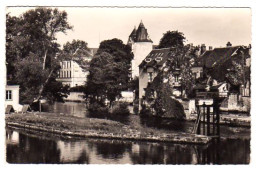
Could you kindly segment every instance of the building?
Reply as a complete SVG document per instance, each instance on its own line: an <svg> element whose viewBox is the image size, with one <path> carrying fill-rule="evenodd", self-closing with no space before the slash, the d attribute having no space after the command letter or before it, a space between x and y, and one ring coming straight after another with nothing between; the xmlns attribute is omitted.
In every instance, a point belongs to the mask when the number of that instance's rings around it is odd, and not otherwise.
<svg viewBox="0 0 260 174"><path fill-rule="evenodd" d="M18 112L19 111L21 110L22 105L19 104L19 85L7 85L7 75L6 73L5 84L6 85L5 88L6 93L5 100L5 108L7 108L7 106L12 106L13 109ZM10 107L9 107L10 109L12 108Z"/></svg>
<svg viewBox="0 0 260 174"><path fill-rule="evenodd" d="M214 90L218 89L217 91L219 96L224 95L225 99L221 105L221 110L230 111L239 111L248 112L250 109L250 78L251 46L245 47L247 46L233 46L229 41L225 47L217 48L206 50L199 56L198 61L198 66L193 67L192 71L197 78L198 73L200 78L204 73L204 83L202 80L195 88L195 90L202 90L199 95L204 94L208 94ZM245 66L244 76L247 76L245 83L245 86L240 84L240 88L235 90L230 88L232 86L228 83L224 83L227 81L226 76L232 69L233 64L231 63L237 60L243 61L242 66ZM208 88L209 90L205 89Z"/></svg>
<svg viewBox="0 0 260 174"><path fill-rule="evenodd" d="M144 25L142 21L140 22L138 29L134 28L129 37L128 41L128 45L130 45L131 46L134 57L132 61L132 68L131 66L132 72L132 77L133 79L136 75L138 78L139 74L139 69L138 67L140 64L152 50L153 48L153 43L151 39L149 37L147 30Z"/></svg>
<svg viewBox="0 0 260 174"><path fill-rule="evenodd" d="M154 78L158 75L159 72L161 72L166 63L167 59L172 55L170 48L163 48L161 49L155 49L150 52L142 62L139 66L139 108L141 108L140 106L142 102L142 98L145 96L145 92L148 85L148 84L152 82ZM181 93L181 88L180 79L181 81L180 74L180 70L177 65L172 75L169 79L163 79L164 83L165 82L169 81L172 87L173 96L177 98L181 97L182 91Z"/></svg>
<svg viewBox="0 0 260 174"><path fill-rule="evenodd" d="M64 61L60 62L60 64L61 68L59 72L59 77L55 80L62 82L63 85L68 85L69 87L73 87L85 85L88 73L86 69L79 64L78 62L72 60L70 61Z"/></svg>

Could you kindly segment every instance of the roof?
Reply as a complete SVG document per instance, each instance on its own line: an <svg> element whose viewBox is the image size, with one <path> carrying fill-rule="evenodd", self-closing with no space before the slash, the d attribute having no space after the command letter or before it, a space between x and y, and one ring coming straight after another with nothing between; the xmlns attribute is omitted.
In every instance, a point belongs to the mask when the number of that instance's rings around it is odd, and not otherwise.
<svg viewBox="0 0 260 174"><path fill-rule="evenodd" d="M240 46L236 46L234 47L228 47L220 48L216 48L212 50L209 50L205 52L201 55L199 59L199 63L201 66L205 66L207 68L211 68L215 66L217 64L221 64L228 60L232 57L232 53L233 55L239 47Z"/></svg>
<svg viewBox="0 0 260 174"><path fill-rule="evenodd" d="M133 40L135 42L152 42L152 41L149 37L147 30L144 25L142 21L141 21L137 30L135 29L137 28L134 28L129 37L129 39Z"/></svg>
<svg viewBox="0 0 260 174"><path fill-rule="evenodd" d="M221 82L225 81L227 71L232 65L232 61L240 57L237 57L236 54L239 49L240 49L244 51L246 58L250 57L249 50L250 48L242 46L232 46L234 47L229 46L228 47L220 48L216 48L212 50L209 50L202 54L198 59L199 65L208 69L208 73L212 76L212 78L217 80L217 81Z"/></svg>
<svg viewBox="0 0 260 174"><path fill-rule="evenodd" d="M139 67L148 66L154 66L156 65L161 66L165 63L168 58L170 54L170 48L164 48L160 49L153 49L146 57L141 63L139 66ZM148 63L147 59L151 59L150 60ZM155 58L161 58L159 59L155 60L157 59Z"/></svg>

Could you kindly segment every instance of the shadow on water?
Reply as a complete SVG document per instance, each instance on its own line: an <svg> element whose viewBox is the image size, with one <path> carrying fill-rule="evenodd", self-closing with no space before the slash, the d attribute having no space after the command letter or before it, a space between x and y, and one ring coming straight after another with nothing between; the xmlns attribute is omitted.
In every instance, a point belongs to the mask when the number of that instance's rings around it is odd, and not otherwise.
<svg viewBox="0 0 260 174"><path fill-rule="evenodd" d="M61 137L48 134L23 130L15 130L12 128L6 128L6 159L8 163L54 163L99 164L105 163L114 164L124 164L128 163L133 164L248 164L250 161L250 139L219 139L214 141L208 145L199 145L163 143L142 142L115 140L93 139L65 139Z"/></svg>

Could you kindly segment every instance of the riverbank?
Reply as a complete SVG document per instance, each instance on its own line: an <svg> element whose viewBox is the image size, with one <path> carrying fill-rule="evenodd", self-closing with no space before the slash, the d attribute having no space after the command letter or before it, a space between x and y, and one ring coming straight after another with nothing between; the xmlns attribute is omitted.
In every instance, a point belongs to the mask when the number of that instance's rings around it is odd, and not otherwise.
<svg viewBox="0 0 260 174"><path fill-rule="evenodd" d="M220 124L223 125L231 126L246 127L251 127L251 117L249 115L237 113L238 114L232 114L223 112L223 113L220 114ZM196 114L192 114L187 120L191 121L195 121L197 119L197 115Z"/></svg>
<svg viewBox="0 0 260 174"><path fill-rule="evenodd" d="M196 135L188 133L183 133L177 132L170 130L162 130L150 128L145 128L136 126L128 125L123 124L119 122L110 120L93 118L80 118L67 115L58 114L52 113L41 113L35 112L37 113L16 114L18 113L6 115L6 125L11 126L33 130L48 132L65 136L72 136L86 138L94 138L117 139L131 140L142 141L158 141L165 142L184 143L201 144L205 144L209 143L211 139L208 137L200 135Z"/></svg>

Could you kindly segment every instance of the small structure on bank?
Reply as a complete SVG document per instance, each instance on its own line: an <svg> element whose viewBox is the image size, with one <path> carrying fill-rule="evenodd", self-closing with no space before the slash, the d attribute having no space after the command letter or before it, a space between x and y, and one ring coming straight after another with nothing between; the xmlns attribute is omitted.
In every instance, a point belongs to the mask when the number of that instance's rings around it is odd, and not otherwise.
<svg viewBox="0 0 260 174"><path fill-rule="evenodd" d="M217 90L217 91L212 90L210 91L197 91L196 94L196 99L195 101L197 113L197 117L196 121L194 125L193 132L195 134L199 134L209 136L213 136L219 137L220 135L220 113L219 109L222 101L228 96L228 94L222 91L221 92ZM215 89L219 89L216 87L212 88Z"/></svg>

